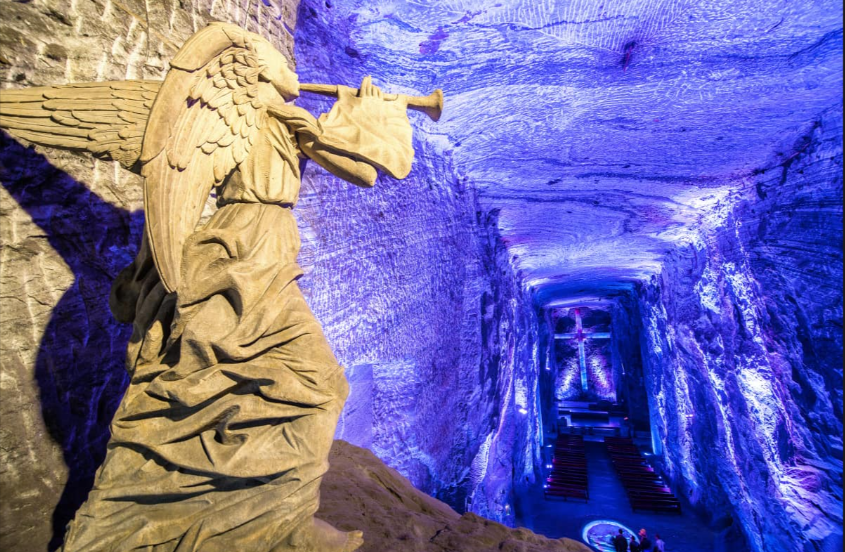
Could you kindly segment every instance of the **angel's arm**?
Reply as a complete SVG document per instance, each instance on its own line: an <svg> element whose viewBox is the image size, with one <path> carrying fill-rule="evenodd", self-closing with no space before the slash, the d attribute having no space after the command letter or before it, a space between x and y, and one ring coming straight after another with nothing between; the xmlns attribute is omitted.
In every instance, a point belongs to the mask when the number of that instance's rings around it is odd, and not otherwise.
<svg viewBox="0 0 845 552"><path fill-rule="evenodd" d="M321 133L313 137L299 137L300 149L333 174L360 186L371 187L374 183L378 170L398 179L403 179L409 174L413 155L411 127L406 114L407 106L403 100L386 99L380 89L372 83L370 77L365 77L358 90L339 85L336 92L338 100L332 107L330 112L320 116Z"/></svg>
<svg viewBox="0 0 845 552"><path fill-rule="evenodd" d="M285 103L284 99L274 94L265 86L260 86L259 96L267 107L268 114L283 120L294 129L300 149L303 154L334 175L353 184L364 187L373 187L377 176L377 170L369 164L331 150L319 144L317 140L322 133L322 128L320 122L304 109Z"/></svg>
<svg viewBox="0 0 845 552"><path fill-rule="evenodd" d="M377 177L377 170L371 165L352 157L335 152L317 142L314 137L300 135L299 144L303 152L322 167L331 173L349 182L362 187L372 187ZM372 96L381 99L383 94L380 89L372 84L370 77L365 77L360 90L361 96Z"/></svg>
<svg viewBox="0 0 845 552"><path fill-rule="evenodd" d="M300 148L304 154L325 169L336 176L353 184L363 187L373 187L377 176L377 170L368 164L347 156L333 152L317 143L313 137L300 133L298 135Z"/></svg>

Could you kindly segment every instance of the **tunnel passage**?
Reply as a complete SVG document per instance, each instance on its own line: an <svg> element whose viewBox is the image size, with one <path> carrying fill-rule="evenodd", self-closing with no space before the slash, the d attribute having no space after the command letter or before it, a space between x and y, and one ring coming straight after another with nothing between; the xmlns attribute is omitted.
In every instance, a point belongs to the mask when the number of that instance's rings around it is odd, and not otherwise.
<svg viewBox="0 0 845 552"><path fill-rule="evenodd" d="M306 168L297 213L302 241L303 289L351 383L352 393L337 436L366 446L424 491L454 507L514 526L522 494L542 481L555 393L584 392L580 358L556 350L583 346L588 393L600 390L588 355L607 360L602 339L556 340L553 334L578 334L576 318L557 329L553 311L582 308L582 332L604 333L606 320L594 328L589 309L610 313L610 377L641 442L685 508L732 550L793 552L842 549L842 2L723 1L526 2L522 0L347 2L261 0L253 3L189 2L149 4L149 58L143 24L126 12L144 13L143 2L74 2L71 8L46 0L6 5L11 14L0 23L2 88L80 81L161 77L177 44L210 19L244 23L295 56L301 82L356 85L368 74L386 91L423 95L442 87L447 103L438 125L411 113L417 154L410 179L401 183L382 177L371 191L348 188L312 165ZM4 430L3 489L14 489L15 500L4 502L2 544L11 549L60 537L65 504L79 502L106 440L108 420L125 382L120 365L128 330L109 318L104 304L108 283L138 248L141 199L139 183L90 158L9 145L2 157L52 165L35 179L3 171L2 330ZM56 357L72 391L68 426L52 424L40 395ZM92 198L45 193L50 175L92 191ZM577 369L565 386L556 365L576 358ZM297 102L314 113L326 111L328 99ZM83 472L75 485L66 486L69 473Z"/></svg>

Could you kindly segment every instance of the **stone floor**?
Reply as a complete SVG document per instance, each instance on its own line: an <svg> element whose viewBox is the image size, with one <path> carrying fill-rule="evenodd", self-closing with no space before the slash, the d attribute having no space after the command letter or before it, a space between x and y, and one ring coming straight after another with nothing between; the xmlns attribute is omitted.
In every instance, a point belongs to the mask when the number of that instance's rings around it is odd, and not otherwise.
<svg viewBox="0 0 845 552"><path fill-rule="evenodd" d="M716 549L715 534L710 530L690 512L685 512L681 515L643 512L632 512L621 483L615 473L603 443L591 440L584 443L588 462L588 478L590 497L589 503L574 500L564 501L559 499L545 500L541 482L532 487L528 493L518 497L516 508L517 524L552 538L566 537L581 540L582 529L589 522L600 519L614 520L635 531L645 527L651 539L655 532L660 533L666 544L666 552L712 552Z"/></svg>

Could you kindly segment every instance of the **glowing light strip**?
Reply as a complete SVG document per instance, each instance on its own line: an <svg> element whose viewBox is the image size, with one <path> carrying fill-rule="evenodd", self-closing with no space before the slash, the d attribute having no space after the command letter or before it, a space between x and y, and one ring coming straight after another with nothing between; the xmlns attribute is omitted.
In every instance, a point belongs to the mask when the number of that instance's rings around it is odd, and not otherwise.
<svg viewBox="0 0 845 552"><path fill-rule="evenodd" d="M579 356L579 361L582 389L585 393L589 391L588 384L588 380L586 364L586 358L584 344L583 340L578 342Z"/></svg>
<svg viewBox="0 0 845 552"><path fill-rule="evenodd" d="M576 321L576 331L578 338L579 361L582 389L585 393L589 391L588 378L587 374L585 348L584 347L584 339L582 321L580 314L580 309L574 309Z"/></svg>

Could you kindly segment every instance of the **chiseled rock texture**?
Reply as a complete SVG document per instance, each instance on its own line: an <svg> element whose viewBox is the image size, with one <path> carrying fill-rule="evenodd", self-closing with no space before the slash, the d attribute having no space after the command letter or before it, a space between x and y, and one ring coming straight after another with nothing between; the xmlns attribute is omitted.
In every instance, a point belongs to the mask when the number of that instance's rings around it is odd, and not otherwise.
<svg viewBox="0 0 845 552"><path fill-rule="evenodd" d="M531 484L540 456L540 403L535 362L541 355L536 312L514 275L498 232L498 213L478 211L474 194L451 164L450 145L423 116L415 114L417 160L410 178L400 183L383 177L371 191L355 188L309 165L296 211L304 244L299 261L307 273L300 283L351 381L352 392L337 435L370 448L421 488L452 505L512 524L513 481ZM105 451L109 422L127 384L123 363L130 328L114 322L106 301L113 278L134 256L143 228L141 180L115 166L83 155L21 145L4 134L0 150L2 230L2 398L2 549L57 547L65 526L85 497ZM35 0L25 3L4 2L0 34L0 68L3 88L98 80L163 77L170 56L193 31L212 20L232 21L264 35L283 51L292 52L297 2L147 2L132 0L58 2ZM366 69L345 53L343 28L318 31L319 20L304 8L306 27L296 37L302 81L357 84ZM325 111L330 101L302 104Z"/></svg>
<svg viewBox="0 0 845 552"><path fill-rule="evenodd" d="M808 127L804 136L753 179L752 185L733 207L711 212L700 239L669 255L661 274L640 289L638 308L643 317L642 350L658 440L663 443L665 472L697 508L709 515L717 527L741 529L751 550L772 552L835 551L842 550L843 449L842 280L842 108L824 113Z"/></svg>
<svg viewBox="0 0 845 552"><path fill-rule="evenodd" d="M337 76L369 74L391 90L423 92L441 86L447 99L443 119L431 127L476 195L483 211L500 210L498 225L521 283L534 292L539 305L578 295L605 295L622 284L646 280L660 270L664 256L697 231L699 214L768 163L774 152L790 149L812 120L842 101L842 3L837 0L788 1L784 0L453 0L333 1L303 0L299 20L311 14L327 22L318 33L298 27L297 48L310 54L299 65L309 67L323 55L347 69ZM333 41L323 43L320 34L331 34Z"/></svg>
<svg viewBox="0 0 845 552"><path fill-rule="evenodd" d="M374 2L302 0L296 42L305 74L322 79L344 79L353 84L366 73L391 91L424 93L441 86L448 100L440 123L418 122L464 184L477 195L478 221L495 212L495 229L506 248L502 255L515 269L516 283L540 309L585 305L629 311L615 314L616 323L631 323L615 339L615 354L635 355L622 387L637 387L642 373L650 394L633 397L631 403L648 404L657 444L673 481L728 540L731 550L778 551L829 549L841 542L842 282L841 180L842 4L833 0L790 2L779 0L638 0L610 2L579 0L450 0ZM638 359L630 347L638 335L643 341ZM447 211L443 201L431 203L433 209Z"/></svg>
<svg viewBox="0 0 845 552"><path fill-rule="evenodd" d="M539 325L531 297L512 272L510 259L499 233L499 211L479 211L474 191L453 164L453 146L440 127L420 114L412 113L416 156L410 177L400 182L382 175L373 189L363 190L339 182L312 164L306 169L297 213L303 245L300 262L307 274L300 283L350 381L351 391L335 437L366 447L424 491L430 493L461 512L467 510L503 523L513 524L513 486L533 483L540 460L541 410L549 406L539 396L538 360L549 343L538 334ZM333 3L307 2L300 4L295 43L300 81L355 85L371 73L387 91L426 95L437 86L425 80L418 90L392 83L398 68L369 64L369 50L356 51L349 37L358 31ZM329 102L309 95L297 102L316 114L329 108ZM414 64L409 61L403 71L414 72Z"/></svg>
<svg viewBox="0 0 845 552"><path fill-rule="evenodd" d="M415 489L408 480L367 450L336 439L329 458L330 468L322 484L321 505L316 516L343 530L361 529L364 533L365 543L360 552L486 552L496 550L512 552L588 552L591 548L570 539L549 539L525 529L513 529L469 513L461 515L443 503Z"/></svg>
<svg viewBox="0 0 845 552"><path fill-rule="evenodd" d="M455 508L512 524L514 487L533 483L540 457L541 423L549 416L556 368L552 351L553 308L587 306L613 310L611 355L627 370L619 385L651 423L662 466L678 490L723 533L730 551L800 552L840 550L842 537L842 4L836 0L626 0L617 2L578 0L390 0L211 0L148 2L141 0L0 0L0 85L5 88L90 80L162 77L169 57L193 31L214 18L246 25L296 57L302 81L356 86L366 74L390 92L424 94L443 87L447 106L439 124L411 113L417 155L411 176L402 183L382 177L370 191L344 184L313 165L306 168L299 206L304 291L350 379L351 394L336 436L369 449L417 487ZM116 324L107 310L108 285L135 253L143 224L139 179L87 156L24 147L3 135L0 153L0 310L1 548L42 550L61 539L62 528L86 494L107 441L107 427L126 382L122 363L129 329ZM515 534L470 515L459 519L415 495L449 530L434 537L435 542L483 533L501 541ZM299 103L316 114L329 108L329 100L305 97ZM415 518L426 531L440 524ZM642 375L649 392L636 391ZM351 506L337 515L359 515Z"/></svg>
<svg viewBox="0 0 845 552"><path fill-rule="evenodd" d="M109 423L128 382L123 362L131 327L117 324L107 307L111 280L135 257L143 225L141 179L119 168L116 163L96 161L89 156L43 148L26 148L4 134L0 138L0 400L0 550L45 550L60 545L65 525L86 496L105 453ZM33 0L26 2L2 0L0 7L0 87L9 88L77 82L142 78L161 79L170 57L193 32L213 19L238 23L270 39L280 50L292 53L297 2L293 0L275 1L269 7L261 0L232 1L148 2L141 0Z"/></svg>

